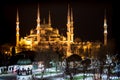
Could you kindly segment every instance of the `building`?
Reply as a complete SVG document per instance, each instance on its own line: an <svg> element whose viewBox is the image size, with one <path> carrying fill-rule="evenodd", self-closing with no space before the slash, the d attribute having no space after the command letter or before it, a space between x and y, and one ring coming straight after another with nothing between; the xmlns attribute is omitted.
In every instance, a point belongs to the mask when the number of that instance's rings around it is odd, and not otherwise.
<svg viewBox="0 0 120 80"><path fill-rule="evenodd" d="M40 14L39 4L38 7L37 14L37 18L36 20L37 24L35 29L30 30L30 34L22 38L20 38L19 29L20 31L19 24L19 18L18 9L17 11L16 28L16 52L20 52L24 48L30 50L37 50L35 49L45 50L51 48L51 45L53 49L57 48L61 48L65 50L65 53L67 57L71 55L72 54L78 54L80 55L84 53L84 55L89 56L93 53L94 53L99 50L99 47L100 49L102 43L100 42L89 42L91 41L82 42L82 41L78 43L74 41L74 27L73 22L74 24L73 15L72 8L70 8L69 4L68 6L67 21L66 26L67 30L66 32L67 36L60 35L59 31L58 29L54 29L51 25L52 24L51 21L51 16L49 11L48 18L48 23L42 22L44 23L41 23ZM104 44L106 47L107 43L107 27L106 18L105 16L104 23Z"/></svg>
<svg viewBox="0 0 120 80"><path fill-rule="evenodd" d="M16 76L17 80L33 80L32 73L32 67L33 69L32 63L30 59L20 59L19 61L18 59L17 66L17 78Z"/></svg>

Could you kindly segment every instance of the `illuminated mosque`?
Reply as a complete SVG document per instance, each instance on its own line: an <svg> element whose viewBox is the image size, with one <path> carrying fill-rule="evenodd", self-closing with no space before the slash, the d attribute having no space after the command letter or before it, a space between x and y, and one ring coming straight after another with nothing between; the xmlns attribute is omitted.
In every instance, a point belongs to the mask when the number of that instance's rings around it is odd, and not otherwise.
<svg viewBox="0 0 120 80"><path fill-rule="evenodd" d="M74 24L72 8L70 8L69 4L68 6L67 21L66 26L65 28L67 29L66 34L67 36L60 35L59 31L58 29L54 29L51 25L52 24L51 21L51 15L49 11L48 18L48 23L43 22L42 24L41 22L40 15L40 11L39 6L38 4L37 15L36 24L37 22L37 24L35 29L31 29L30 32L30 34L24 37L20 38L19 29L20 31L19 24L19 14L17 9L16 27L16 52L20 52L21 51L20 47L23 47L29 50L34 50L38 49L43 50L49 49L51 45L55 48L63 48L65 50L66 56L69 56L74 53L75 54L80 54L84 52L84 53L87 52L95 53L95 51L96 51L100 48L102 43L100 42L92 42L88 41L84 42L81 41L77 43L77 42L74 41L74 27L73 23ZM103 24L104 32L104 46L108 45L107 44L107 26L106 15L104 18L104 26Z"/></svg>

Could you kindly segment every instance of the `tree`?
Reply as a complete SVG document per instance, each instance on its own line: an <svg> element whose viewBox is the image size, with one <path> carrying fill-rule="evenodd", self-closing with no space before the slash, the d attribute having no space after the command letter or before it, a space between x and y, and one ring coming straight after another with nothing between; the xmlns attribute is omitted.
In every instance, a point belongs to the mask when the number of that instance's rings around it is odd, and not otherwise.
<svg viewBox="0 0 120 80"><path fill-rule="evenodd" d="M76 62L81 62L82 58L81 58L82 57L76 54L72 54L72 55L66 58L66 61L67 63L66 63L67 64L65 69L65 73L67 73L70 76L70 80L73 80L73 77L77 72L76 71L79 71L77 69L78 67ZM71 65L72 62L72 65ZM72 66L73 66L73 67Z"/></svg>
<svg viewBox="0 0 120 80"><path fill-rule="evenodd" d="M91 63L91 60L88 58L84 60L82 60L81 64L83 65L83 69L84 75L83 79L85 79L85 74L87 70Z"/></svg>
<svg viewBox="0 0 120 80"><path fill-rule="evenodd" d="M106 58L107 50L105 46L101 46L97 54L97 59L99 60L100 64L99 69L100 77L101 79L101 75L103 72L103 68L105 64Z"/></svg>
<svg viewBox="0 0 120 80"><path fill-rule="evenodd" d="M16 52L15 51L15 47L12 47L12 56L15 56Z"/></svg>

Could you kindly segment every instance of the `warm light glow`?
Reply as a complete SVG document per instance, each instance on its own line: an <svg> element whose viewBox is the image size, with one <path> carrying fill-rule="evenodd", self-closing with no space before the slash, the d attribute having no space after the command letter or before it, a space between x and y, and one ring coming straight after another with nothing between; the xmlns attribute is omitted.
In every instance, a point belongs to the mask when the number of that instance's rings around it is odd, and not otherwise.
<svg viewBox="0 0 120 80"><path fill-rule="evenodd" d="M107 33L107 30L105 30L104 33Z"/></svg>
<svg viewBox="0 0 120 80"><path fill-rule="evenodd" d="M29 40L25 42L27 45L31 45L33 43Z"/></svg>
<svg viewBox="0 0 120 80"><path fill-rule="evenodd" d="M87 48L87 46L83 46L84 50L88 49Z"/></svg>
<svg viewBox="0 0 120 80"><path fill-rule="evenodd" d="M22 37L20 41L19 40L19 45L24 45L25 48L29 48L31 50L36 49L36 47L43 49L47 49L50 48L49 44L53 44L57 42L57 45L60 45L58 44L62 45L65 50L66 56L69 56L74 53L71 52L76 52L73 50L72 49L73 46L70 45L75 44L76 51L77 54L81 54L83 49L84 51L84 52L88 49L97 48L95 47L100 48L100 46L98 46L92 42L86 41L88 42L82 42L82 41L78 43L75 43L74 40L74 27L73 22L74 24L73 17L73 12L70 10L68 10L66 29L67 30L66 32L66 36L60 35L59 31L58 29L54 29L51 25L50 15L49 13L48 19L48 23L40 23L40 16L39 9L38 7L37 20L37 26L36 28L31 30L29 35L25 36L22 40ZM107 25L104 21L104 31L105 29L104 33L107 33ZM19 33L18 31L16 34L19 34L17 37L20 35ZM16 31L20 30L17 27ZM15 25L18 27L19 27L19 25ZM79 49L81 49L81 53L80 51ZM99 42L98 44L100 44ZM44 47L43 45L44 43Z"/></svg>
<svg viewBox="0 0 120 80"><path fill-rule="evenodd" d="M104 22L104 26L107 26L106 22L105 24Z"/></svg>

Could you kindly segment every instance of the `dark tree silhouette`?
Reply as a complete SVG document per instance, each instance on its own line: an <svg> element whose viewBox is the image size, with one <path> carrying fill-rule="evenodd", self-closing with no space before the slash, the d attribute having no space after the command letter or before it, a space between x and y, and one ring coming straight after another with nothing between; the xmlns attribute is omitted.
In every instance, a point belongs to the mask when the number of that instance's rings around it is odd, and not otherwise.
<svg viewBox="0 0 120 80"><path fill-rule="evenodd" d="M81 63L83 66L83 71L84 75L83 79L85 79L85 74L87 70L91 63L91 60L88 58L84 60L83 59Z"/></svg>
<svg viewBox="0 0 120 80"><path fill-rule="evenodd" d="M15 56L16 52L15 51L15 47L12 47L12 56Z"/></svg>
<svg viewBox="0 0 120 80"><path fill-rule="evenodd" d="M75 62L80 62L82 60L81 56L80 56L76 54L72 54L72 55L66 58L66 63L67 61L66 65L67 64L65 69L65 73L70 76L70 80L74 80L73 79L74 74L78 73L75 71L79 71L77 70L77 66ZM71 66L70 63L73 62L73 68L69 67Z"/></svg>

